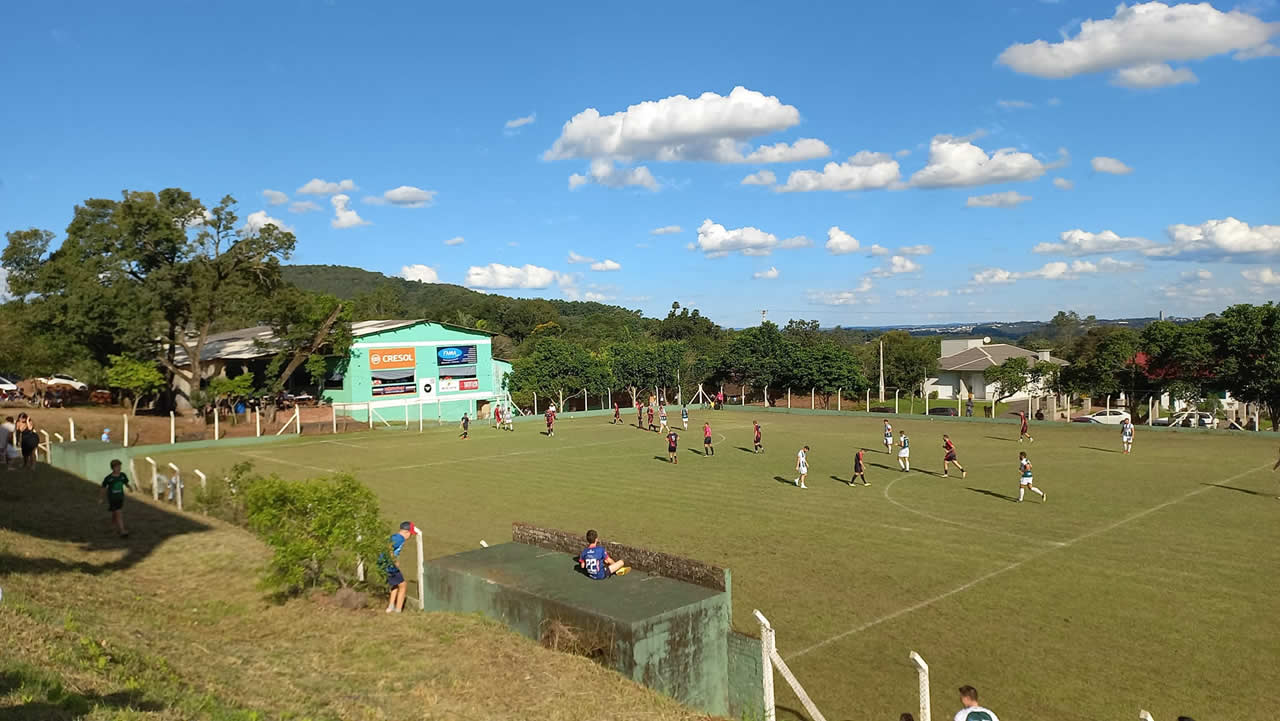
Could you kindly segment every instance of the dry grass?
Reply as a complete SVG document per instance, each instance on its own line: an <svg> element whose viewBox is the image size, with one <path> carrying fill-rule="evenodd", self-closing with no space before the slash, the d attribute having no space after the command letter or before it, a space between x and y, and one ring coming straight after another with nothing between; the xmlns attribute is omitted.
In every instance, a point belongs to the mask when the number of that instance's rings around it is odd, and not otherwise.
<svg viewBox="0 0 1280 721"><path fill-rule="evenodd" d="M90 484L44 468L37 476L0 475L0 499L6 519L0 531L0 638L0 718L9 719L381 719L689 719L701 718L585 659L550 651L479 617L410 613L390 617L379 609L351 610L317 599L272 605L255 586L255 576L267 552L250 534L215 521L174 513L132 495L125 506L132 536L122 542L109 533L106 513Z"/></svg>

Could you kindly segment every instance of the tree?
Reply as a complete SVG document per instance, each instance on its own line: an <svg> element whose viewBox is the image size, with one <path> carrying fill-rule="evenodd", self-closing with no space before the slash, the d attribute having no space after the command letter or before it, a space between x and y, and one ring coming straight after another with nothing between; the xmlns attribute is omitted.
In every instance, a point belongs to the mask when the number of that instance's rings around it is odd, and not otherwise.
<svg viewBox="0 0 1280 721"><path fill-rule="evenodd" d="M154 363L144 362L131 357L120 355L112 355L106 373L108 385L127 393L132 401L132 415L136 415L139 404L146 397L164 388L165 384L164 376L156 367Z"/></svg>
<svg viewBox="0 0 1280 721"><path fill-rule="evenodd" d="M1027 357L1011 357L1000 364L989 367L983 373L985 383L996 385L996 397L993 402L997 404L1018 393L1029 389L1036 392L1052 386L1058 370L1058 366L1049 361L1034 361Z"/></svg>
<svg viewBox="0 0 1280 721"><path fill-rule="evenodd" d="M735 334L726 347L721 362L721 373L738 383L754 386L776 386L786 379L786 362L788 345L775 323L765 321L759 326L748 328Z"/></svg>
<svg viewBox="0 0 1280 721"><path fill-rule="evenodd" d="M940 343L936 338L916 338L904 331L891 331L881 336L884 346L884 367L886 387L895 387L911 392L920 387L926 379L937 374Z"/></svg>
<svg viewBox="0 0 1280 721"><path fill-rule="evenodd" d="M638 399L638 388L651 388L659 384L652 346L636 341L610 344L603 355L608 369L610 387L627 389L633 405Z"/></svg>
<svg viewBox="0 0 1280 721"><path fill-rule="evenodd" d="M1167 321L1157 321L1147 325L1140 333L1140 366L1145 384L1157 395L1167 392L1178 400L1195 403L1205 396L1215 384L1216 361L1208 323L1200 322L1177 324Z"/></svg>
<svg viewBox="0 0 1280 721"><path fill-rule="evenodd" d="M559 394L562 406L564 391L576 392L583 389L598 393L603 391L607 382L606 374L600 361L579 345L559 338L550 337L540 340L530 353L514 363L509 385L513 392L535 392L547 398Z"/></svg>
<svg viewBox="0 0 1280 721"><path fill-rule="evenodd" d="M1219 377L1224 386L1238 399L1267 406L1273 430L1280 430L1280 306L1268 301L1265 305L1242 304L1229 307L1213 322L1211 336L1219 363Z"/></svg>
<svg viewBox="0 0 1280 721"><path fill-rule="evenodd" d="M287 286L276 293L271 304L272 312L270 323L278 343L267 373L276 377L269 387L273 390L282 389L296 369L305 365L310 381L319 388L329 371L325 356L339 358L338 364L345 365L353 339L349 305L330 295L306 292Z"/></svg>
<svg viewBox="0 0 1280 721"><path fill-rule="evenodd" d="M862 372L858 358L850 351L828 340L820 340L810 346L791 342L789 352L790 377L787 382L795 389L809 388L823 394L824 405L829 404L830 394L843 390L856 395L868 387L868 382Z"/></svg>

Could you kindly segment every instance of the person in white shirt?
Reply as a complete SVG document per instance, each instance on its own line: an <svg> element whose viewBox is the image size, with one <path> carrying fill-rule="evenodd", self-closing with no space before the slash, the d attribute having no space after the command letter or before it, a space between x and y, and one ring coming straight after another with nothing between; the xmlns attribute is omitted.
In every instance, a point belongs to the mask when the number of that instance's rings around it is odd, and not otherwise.
<svg viewBox="0 0 1280 721"><path fill-rule="evenodd" d="M955 714L954 721L1000 721L994 712L978 704L978 692L974 687L966 685L959 688L963 708Z"/></svg>
<svg viewBox="0 0 1280 721"><path fill-rule="evenodd" d="M797 458L796 469L799 475L793 482L799 488L807 489L806 480L808 471L807 456L809 449L807 445L798 451Z"/></svg>
<svg viewBox="0 0 1280 721"><path fill-rule="evenodd" d="M909 460L910 454L909 439L905 431L900 431L900 439L899 441L900 449L898 453L898 460L900 467L903 472L909 472L910 468L910 464Z"/></svg>
<svg viewBox="0 0 1280 721"><path fill-rule="evenodd" d="M1131 454L1134 435L1134 426L1131 420L1126 418L1122 422L1121 426L1122 436L1122 445L1124 454Z"/></svg>
<svg viewBox="0 0 1280 721"><path fill-rule="evenodd" d="M893 429L888 419L884 420L883 443L886 449L886 453L891 453L893 445Z"/></svg>

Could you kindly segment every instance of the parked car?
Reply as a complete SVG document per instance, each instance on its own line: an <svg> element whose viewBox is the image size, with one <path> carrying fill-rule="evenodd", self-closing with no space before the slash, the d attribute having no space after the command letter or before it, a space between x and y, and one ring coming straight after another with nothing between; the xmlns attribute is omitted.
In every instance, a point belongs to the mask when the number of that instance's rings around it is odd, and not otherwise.
<svg viewBox="0 0 1280 721"><path fill-rule="evenodd" d="M1099 423L1101 422L1091 416L1079 416L1071 419L1071 422L1078 423Z"/></svg>
<svg viewBox="0 0 1280 721"><path fill-rule="evenodd" d="M958 416L959 412L957 409L947 406L937 407L932 408L928 411L928 415L941 416Z"/></svg>
<svg viewBox="0 0 1280 721"><path fill-rule="evenodd" d="M1108 410L1104 409L1090 414L1072 419L1076 422L1090 422L1088 421L1080 421L1080 418L1086 418L1097 423L1118 425L1125 420L1130 419L1130 414L1125 411L1117 409L1112 409Z"/></svg>
<svg viewBox="0 0 1280 721"><path fill-rule="evenodd" d="M7 378L3 377L0 377L0 393L6 393L17 392L18 386Z"/></svg>
<svg viewBox="0 0 1280 721"><path fill-rule="evenodd" d="M72 389L78 391L84 391L88 390L87 384L77 380L71 376L66 374L54 374L50 376L36 379L37 383L50 387L63 387Z"/></svg>
<svg viewBox="0 0 1280 721"><path fill-rule="evenodd" d="M1219 422L1212 413L1196 411L1182 411L1165 418L1159 418L1152 421L1152 426L1196 427L1205 428L1216 428Z"/></svg>

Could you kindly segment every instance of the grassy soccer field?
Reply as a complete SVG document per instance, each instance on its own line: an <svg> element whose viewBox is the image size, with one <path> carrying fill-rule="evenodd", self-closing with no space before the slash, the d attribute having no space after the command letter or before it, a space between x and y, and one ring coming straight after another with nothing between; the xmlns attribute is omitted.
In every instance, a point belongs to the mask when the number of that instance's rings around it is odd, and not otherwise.
<svg viewBox="0 0 1280 721"><path fill-rule="evenodd" d="M1119 427L1033 424L1034 445L1018 445L1016 425L911 418L894 424L912 437L912 473L902 473L881 445L880 419L761 413L766 453L750 453L751 413L698 411L681 439L680 464L669 465L663 438L601 417L561 418L555 439L542 436L540 422L520 424L512 434L481 426L464 442L450 429L382 431L155 457L211 473L248 459L264 471L297 478L350 469L379 493L390 520L413 519L423 528L429 556L507 540L513 519L569 529L598 528L603 536L702 559L733 569L735 626L754 633L751 609L761 609L775 625L780 652L829 719L883 720L916 708L916 682L906 655L916 649L932 666L934 716L942 718L959 708L954 688L971 683L1003 718L1065 721L1134 718L1143 706L1158 718L1257 719L1272 717L1280 698L1280 507L1274 438L1138 429L1133 456L1119 454ZM1016 504L1018 450L1029 451L1037 483L1053 500ZM950 432L969 477L940 478L942 432ZM845 486L858 444L868 447L870 489ZM793 487L795 451L810 445L809 491ZM701 422L711 419L717 456L701 456ZM780 680L780 706L799 709Z"/></svg>

